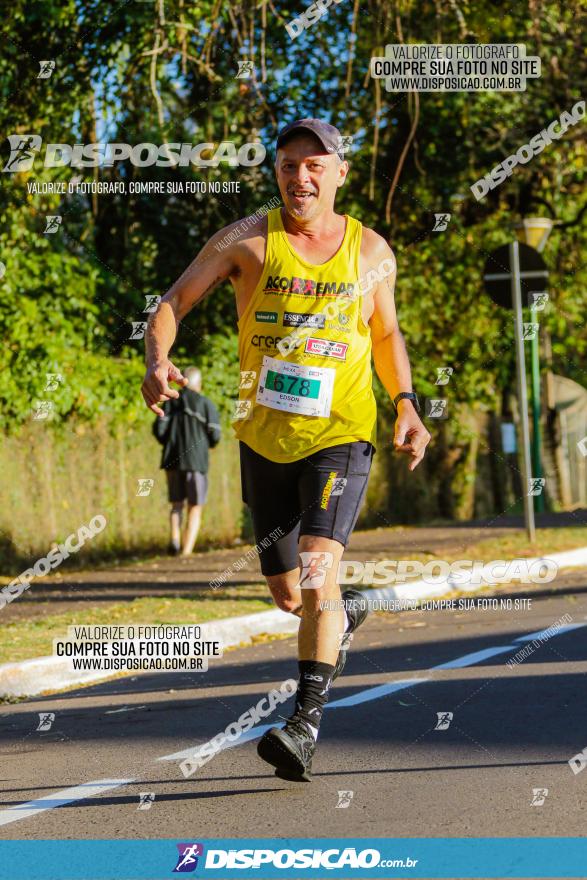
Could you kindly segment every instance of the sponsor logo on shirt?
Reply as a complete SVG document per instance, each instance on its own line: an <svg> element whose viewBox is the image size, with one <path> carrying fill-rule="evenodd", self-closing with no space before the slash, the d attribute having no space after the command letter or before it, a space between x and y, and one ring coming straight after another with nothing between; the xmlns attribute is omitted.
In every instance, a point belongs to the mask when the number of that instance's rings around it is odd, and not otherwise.
<svg viewBox="0 0 587 880"><path fill-rule="evenodd" d="M352 326L351 315L341 312L333 320L329 322L329 327L338 332L347 333L352 330Z"/></svg>
<svg viewBox="0 0 587 880"><path fill-rule="evenodd" d="M278 313L269 311L255 311L255 317L258 322L267 323L272 323L276 324L278 319Z"/></svg>
<svg viewBox="0 0 587 880"><path fill-rule="evenodd" d="M296 327L304 325L320 329L325 327L325 314L304 314L289 312L285 311L283 317L283 325Z"/></svg>
<svg viewBox="0 0 587 880"><path fill-rule="evenodd" d="M328 357L332 357L341 360L346 360L346 355L349 344L336 341L312 337L309 337L306 342L304 351L311 355Z"/></svg>
<svg viewBox="0 0 587 880"><path fill-rule="evenodd" d="M255 347L270 349L275 349L282 337L259 334L254 334L251 340L251 344Z"/></svg>
<svg viewBox="0 0 587 880"><path fill-rule="evenodd" d="M289 294L308 297L335 297L340 295L353 293L355 285L349 282L323 281L317 282L311 279L306 279L294 276L290 277L280 276L268 276L265 282L263 293L268 294Z"/></svg>

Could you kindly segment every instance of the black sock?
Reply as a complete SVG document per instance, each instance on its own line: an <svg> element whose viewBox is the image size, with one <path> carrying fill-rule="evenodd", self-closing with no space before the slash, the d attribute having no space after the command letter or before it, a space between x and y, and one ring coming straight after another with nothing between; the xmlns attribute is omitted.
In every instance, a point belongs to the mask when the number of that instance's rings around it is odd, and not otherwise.
<svg viewBox="0 0 587 880"><path fill-rule="evenodd" d="M330 688L335 667L329 664L312 660L298 661L300 677L296 699L296 713L317 731L320 725L324 707L328 699L328 692Z"/></svg>

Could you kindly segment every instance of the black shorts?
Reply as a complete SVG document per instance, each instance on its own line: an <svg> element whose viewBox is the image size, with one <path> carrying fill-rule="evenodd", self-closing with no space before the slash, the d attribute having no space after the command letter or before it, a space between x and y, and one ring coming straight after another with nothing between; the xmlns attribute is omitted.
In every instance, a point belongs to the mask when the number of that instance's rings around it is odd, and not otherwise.
<svg viewBox="0 0 587 880"><path fill-rule="evenodd" d="M298 567L298 539L300 535L315 535L333 539L345 546L355 525L366 491L374 448L368 441L356 441L326 448L298 461L287 463L276 463L258 454L244 443L240 442L241 474L243 500L251 510L256 541L259 548L261 569L266 576L284 573ZM283 537L268 537L278 529L282 529Z"/></svg>
<svg viewBox="0 0 587 880"><path fill-rule="evenodd" d="M187 498L188 504L193 506L206 504L208 489L208 479L207 474L195 471L166 470L168 486L168 498L170 503L182 502Z"/></svg>

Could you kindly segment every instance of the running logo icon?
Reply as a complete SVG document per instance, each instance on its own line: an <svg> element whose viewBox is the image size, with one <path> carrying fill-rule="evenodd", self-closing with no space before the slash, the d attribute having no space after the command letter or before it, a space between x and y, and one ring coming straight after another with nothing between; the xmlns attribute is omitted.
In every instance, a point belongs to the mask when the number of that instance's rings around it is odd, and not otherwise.
<svg viewBox="0 0 587 880"><path fill-rule="evenodd" d="M431 398L426 398L425 415L431 418L448 418L448 402L446 398L435 399Z"/></svg>
<svg viewBox="0 0 587 880"><path fill-rule="evenodd" d="M336 804L336 808L348 808L354 795L354 791L351 790L347 791L342 791L338 790L338 803Z"/></svg>
<svg viewBox="0 0 587 880"><path fill-rule="evenodd" d="M245 61L238 61L238 70L235 78L247 79L251 77L254 73L254 68L253 63L250 59Z"/></svg>
<svg viewBox="0 0 587 880"><path fill-rule="evenodd" d="M143 311L144 312L152 313L156 311L159 304L161 300L161 296L156 294L149 294L145 295L146 305Z"/></svg>
<svg viewBox="0 0 587 880"><path fill-rule="evenodd" d="M316 589L322 587L325 583L327 574L326 569L331 568L333 564L334 558L333 554L327 551L305 551L299 553L302 566L300 581L300 588Z"/></svg>
<svg viewBox="0 0 587 880"><path fill-rule="evenodd" d="M533 788L533 796L530 805L533 806L542 806L545 802L545 800L548 794L548 789L544 788Z"/></svg>
<svg viewBox="0 0 587 880"><path fill-rule="evenodd" d="M18 172L31 170L34 160L36 151L38 152L42 144L42 138L37 135L10 135L8 137L11 153L2 172Z"/></svg>
<svg viewBox="0 0 587 880"><path fill-rule="evenodd" d="M177 846L179 853L177 864L173 870L174 873L185 873L192 872L196 869L198 862L198 857L203 856L203 845L198 843L178 843Z"/></svg>
<svg viewBox="0 0 587 880"><path fill-rule="evenodd" d="M451 219L451 213L434 213L435 221L434 226L432 232L441 232L446 230Z"/></svg>
<svg viewBox="0 0 587 880"><path fill-rule="evenodd" d="M38 400L34 402L32 409L32 420L46 420L52 415L54 407L53 401Z"/></svg>
<svg viewBox="0 0 587 880"><path fill-rule="evenodd" d="M55 69L56 63L54 60L45 60L43 61L39 61L40 70L37 76L37 79L46 79L50 78L52 74Z"/></svg>
<svg viewBox="0 0 587 880"><path fill-rule="evenodd" d="M452 367L441 367L437 369L437 377L435 385L447 385L449 382L454 370Z"/></svg>
<svg viewBox="0 0 587 880"><path fill-rule="evenodd" d="M62 215L47 215L45 219L46 219L46 226L44 230L44 234L53 234L57 232L62 222Z"/></svg>
<svg viewBox="0 0 587 880"><path fill-rule="evenodd" d="M529 480L529 487L528 496L539 496L542 492L546 482L545 478L534 478L534 477Z"/></svg>
<svg viewBox="0 0 587 880"><path fill-rule="evenodd" d="M46 373L46 383L44 391L54 391L58 389L60 384L64 381L62 374L58 373Z"/></svg>
<svg viewBox="0 0 587 880"><path fill-rule="evenodd" d="M146 810L150 809L155 800L155 792L142 792L139 796L139 804L136 810Z"/></svg>
<svg viewBox="0 0 587 880"><path fill-rule="evenodd" d="M444 730L448 729L453 718L453 712L437 712L437 723L434 729L437 730Z"/></svg>
<svg viewBox="0 0 587 880"><path fill-rule="evenodd" d="M244 400L240 399L234 402L233 420L246 420L252 413L252 402L249 400Z"/></svg>
<svg viewBox="0 0 587 880"><path fill-rule="evenodd" d="M549 298L548 292L534 292L531 294L532 298L532 306L536 311L540 311L544 310L548 302Z"/></svg>
<svg viewBox="0 0 587 880"><path fill-rule="evenodd" d="M337 139L336 151L338 154L347 152L352 150L354 136L350 135L340 135ZM332 151L330 147L328 151Z"/></svg>
<svg viewBox="0 0 587 880"><path fill-rule="evenodd" d="M49 712L47 713L39 713L39 723L36 729L38 731L46 731L50 730L55 719L55 713Z"/></svg>
<svg viewBox="0 0 587 880"><path fill-rule="evenodd" d="M130 340L143 340L144 336L147 326L147 322L132 322L132 328L131 335L127 338Z"/></svg>
<svg viewBox="0 0 587 880"><path fill-rule="evenodd" d="M256 371L241 371L240 376L241 376L239 386L240 389L248 389L253 387L256 377Z"/></svg>

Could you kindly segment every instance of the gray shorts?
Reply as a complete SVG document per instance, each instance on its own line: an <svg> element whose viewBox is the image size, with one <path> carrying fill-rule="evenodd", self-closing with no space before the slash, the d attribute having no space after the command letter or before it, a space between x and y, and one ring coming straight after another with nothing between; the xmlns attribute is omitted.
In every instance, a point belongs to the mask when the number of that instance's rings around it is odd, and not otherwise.
<svg viewBox="0 0 587 880"><path fill-rule="evenodd" d="M187 497L188 505L203 505L206 503L208 491L208 478L207 474L195 471L166 470L168 486L168 498L170 503L183 502Z"/></svg>

